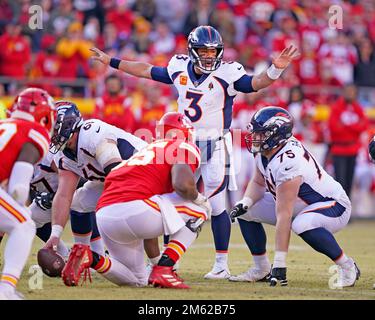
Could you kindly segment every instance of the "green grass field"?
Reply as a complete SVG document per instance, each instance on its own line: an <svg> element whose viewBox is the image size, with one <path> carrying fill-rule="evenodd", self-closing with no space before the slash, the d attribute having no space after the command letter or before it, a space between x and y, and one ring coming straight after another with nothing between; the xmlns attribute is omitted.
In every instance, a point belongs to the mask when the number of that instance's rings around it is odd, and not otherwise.
<svg viewBox="0 0 375 320"><path fill-rule="evenodd" d="M329 273L329 268L332 264L329 259L315 252L294 234L291 240L291 246L288 257L288 274L289 286L271 288L265 283L235 283L224 280L216 281L203 280L203 275L210 270L214 257L213 243L209 225L205 226L199 237L182 259L179 273L192 288L191 290L177 290L159 289L150 287L144 288L117 287L97 274L93 274L93 283L88 282L82 286L70 288L65 287L60 278L53 278L43 277L43 290L30 290L29 285L29 280L31 276L28 272L31 265L36 264L36 253L42 244L39 239L35 239L31 257L28 261L18 288L28 299L133 299L137 300L148 299L164 299L168 300L203 299L233 300L242 299L311 299L315 300L326 299L375 299L375 291L371 288L375 280L375 221L352 222L345 230L337 234L337 238L347 254L355 259L362 273L361 279L357 282L355 287L341 290L335 290L329 289L328 280L333 275ZM232 274L240 273L249 267L251 259L250 255L242 239L239 228L236 224L233 228L230 249L229 263ZM269 242L268 250L272 262L273 257L274 227L266 227ZM70 243L69 233L65 231L65 240ZM5 243L2 243L0 253L3 249Z"/></svg>

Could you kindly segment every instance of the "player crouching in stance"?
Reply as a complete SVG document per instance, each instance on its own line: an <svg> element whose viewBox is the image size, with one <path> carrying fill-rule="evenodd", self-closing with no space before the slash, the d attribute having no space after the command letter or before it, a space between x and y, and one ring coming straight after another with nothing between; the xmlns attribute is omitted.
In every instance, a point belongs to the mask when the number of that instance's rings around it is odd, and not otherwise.
<svg viewBox="0 0 375 320"><path fill-rule="evenodd" d="M69 286L77 285L83 271L91 267L115 284L122 285L144 286L148 283L160 287L184 289L189 288L173 270L173 266L196 238L202 223L208 219L211 213L211 208L206 198L197 191L193 174L200 164L200 153L194 142L194 130L189 119L180 113L166 113L159 122L156 129L157 140L114 168L106 178L103 193L98 202L96 215L100 233L110 254L110 258L101 256L91 251L88 246L77 245L73 247L68 261L62 273L64 283ZM170 240L157 265L154 266L149 277L147 277L143 253L143 240L156 238L162 235L170 235Z"/></svg>
<svg viewBox="0 0 375 320"><path fill-rule="evenodd" d="M278 107L267 107L258 111L253 117L249 125L250 132L245 139L249 151L255 155L256 171L246 190L244 197L231 211L231 218L239 217L238 221L243 236L253 256L255 266L244 273L228 279L232 281L258 281L266 279L271 267L266 252L266 236L262 223L276 225L275 254L270 277L270 285L274 286L278 283L283 286L287 285L287 271L286 258L289 246L290 232L292 230L314 249L330 258L337 264L339 272L338 287L344 287L353 286L361 274L352 258L346 256L334 238L333 234L345 227L349 220L351 212L351 203L342 186L329 175L325 171L299 141L292 136L293 120L287 111Z"/></svg>
<svg viewBox="0 0 375 320"><path fill-rule="evenodd" d="M29 193L29 187L34 169L33 165L42 159L47 153L55 116L55 107L52 99L46 91L34 88L30 88L21 92L16 99L11 111L10 119L0 121L0 157L1 161L0 170L0 233L8 233L8 238L4 252L4 265L0 279L0 300L18 300L23 298L15 289L19 278L29 255L35 233L35 225L30 216L29 210L25 206Z"/></svg>

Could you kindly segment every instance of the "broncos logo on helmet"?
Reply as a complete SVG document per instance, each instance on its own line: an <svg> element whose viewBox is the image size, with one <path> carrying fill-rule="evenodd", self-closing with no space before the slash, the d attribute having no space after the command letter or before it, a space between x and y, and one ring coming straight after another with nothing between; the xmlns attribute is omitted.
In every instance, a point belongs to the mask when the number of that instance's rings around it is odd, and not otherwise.
<svg viewBox="0 0 375 320"><path fill-rule="evenodd" d="M272 106L263 108L254 114L248 126L249 133L245 137L245 141L249 152L253 153L262 152L274 149L288 140L292 136L293 120L288 111L282 108Z"/></svg>

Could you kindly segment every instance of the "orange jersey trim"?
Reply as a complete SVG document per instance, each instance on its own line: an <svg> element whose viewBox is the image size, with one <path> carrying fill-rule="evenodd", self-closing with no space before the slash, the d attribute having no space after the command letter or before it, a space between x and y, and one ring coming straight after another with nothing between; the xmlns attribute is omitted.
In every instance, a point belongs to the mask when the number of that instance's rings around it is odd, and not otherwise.
<svg viewBox="0 0 375 320"><path fill-rule="evenodd" d="M0 206L4 208L4 209L15 217L18 221L22 223L26 221L27 219L17 210L13 207L7 202L2 198L0 196Z"/></svg>

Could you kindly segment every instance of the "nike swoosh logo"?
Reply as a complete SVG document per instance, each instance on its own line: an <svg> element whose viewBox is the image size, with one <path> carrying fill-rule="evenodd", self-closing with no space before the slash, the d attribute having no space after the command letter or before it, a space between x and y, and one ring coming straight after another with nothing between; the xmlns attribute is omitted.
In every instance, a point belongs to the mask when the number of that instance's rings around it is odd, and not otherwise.
<svg viewBox="0 0 375 320"><path fill-rule="evenodd" d="M242 65L241 67L238 67L237 70L241 70L242 69Z"/></svg>
<svg viewBox="0 0 375 320"><path fill-rule="evenodd" d="M285 168L285 171L287 171L293 168L291 167L287 168Z"/></svg>
<svg viewBox="0 0 375 320"><path fill-rule="evenodd" d="M99 133L101 127L99 127L96 131L96 133Z"/></svg>

